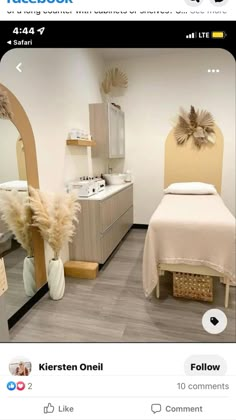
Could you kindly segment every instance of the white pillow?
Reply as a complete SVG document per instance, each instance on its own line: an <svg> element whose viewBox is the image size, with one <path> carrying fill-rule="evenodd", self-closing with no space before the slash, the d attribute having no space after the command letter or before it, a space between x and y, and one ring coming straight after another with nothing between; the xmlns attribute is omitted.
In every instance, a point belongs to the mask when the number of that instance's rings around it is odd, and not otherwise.
<svg viewBox="0 0 236 420"><path fill-rule="evenodd" d="M169 185L164 191L165 194L189 194L196 195L213 194L217 194L217 192L214 186L215 185L199 182L184 182L182 183L174 183Z"/></svg>

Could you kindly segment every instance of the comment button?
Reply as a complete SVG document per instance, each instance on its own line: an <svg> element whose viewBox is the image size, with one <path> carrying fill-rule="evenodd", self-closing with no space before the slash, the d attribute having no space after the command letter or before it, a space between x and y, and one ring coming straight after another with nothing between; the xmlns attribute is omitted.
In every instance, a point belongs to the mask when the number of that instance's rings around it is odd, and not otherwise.
<svg viewBox="0 0 236 420"><path fill-rule="evenodd" d="M161 408L161 404L152 404L151 406L151 410L153 413L154 414L161 412L162 406Z"/></svg>

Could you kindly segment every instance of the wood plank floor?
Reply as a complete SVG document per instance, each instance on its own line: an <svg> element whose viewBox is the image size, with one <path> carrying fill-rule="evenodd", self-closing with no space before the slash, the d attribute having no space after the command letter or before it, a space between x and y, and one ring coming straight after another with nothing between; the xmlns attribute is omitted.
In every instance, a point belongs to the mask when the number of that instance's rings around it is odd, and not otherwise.
<svg viewBox="0 0 236 420"><path fill-rule="evenodd" d="M10 332L11 341L18 342L231 342L235 341L235 288L231 288L229 309L225 310L224 306L224 286L215 280L215 299L213 304L177 299L172 297L172 279L170 274L161 283L161 297L158 301L153 295L149 300L144 297L142 286L142 256L146 230L132 229L121 244L115 253L99 273L97 280L79 280L70 278L66 278L66 290L64 298L60 301L52 301L47 294ZM228 327L221 335L211 335L203 330L201 320L205 311L215 307L224 310L228 318Z"/></svg>

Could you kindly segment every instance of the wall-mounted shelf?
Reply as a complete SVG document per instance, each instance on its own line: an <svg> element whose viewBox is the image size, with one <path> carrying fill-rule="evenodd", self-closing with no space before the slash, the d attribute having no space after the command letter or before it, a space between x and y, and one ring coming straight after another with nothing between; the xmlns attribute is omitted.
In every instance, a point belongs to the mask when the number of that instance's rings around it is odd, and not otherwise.
<svg viewBox="0 0 236 420"><path fill-rule="evenodd" d="M67 145L80 146L92 147L96 145L96 142L92 140L82 139L67 139L66 141Z"/></svg>

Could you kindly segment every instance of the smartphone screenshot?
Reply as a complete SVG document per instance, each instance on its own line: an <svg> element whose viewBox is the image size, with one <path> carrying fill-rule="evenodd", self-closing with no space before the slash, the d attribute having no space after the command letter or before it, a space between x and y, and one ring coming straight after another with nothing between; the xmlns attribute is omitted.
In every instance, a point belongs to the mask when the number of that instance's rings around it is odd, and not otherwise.
<svg viewBox="0 0 236 420"><path fill-rule="evenodd" d="M236 381L235 347L236 337L235 221L235 8L233 0L150 0L134 5L130 1L115 3L105 1L80 3L75 0L4 0L0 7L0 321L0 420L7 420L82 420L179 420L234 420Z"/></svg>

